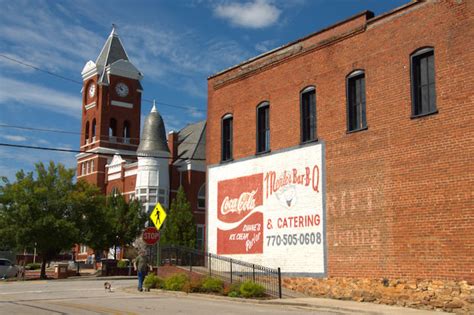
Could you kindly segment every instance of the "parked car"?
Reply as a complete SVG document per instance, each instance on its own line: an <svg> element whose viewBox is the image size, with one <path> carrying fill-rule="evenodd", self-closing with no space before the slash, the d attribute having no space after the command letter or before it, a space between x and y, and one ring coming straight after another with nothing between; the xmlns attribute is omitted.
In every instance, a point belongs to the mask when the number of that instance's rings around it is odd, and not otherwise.
<svg viewBox="0 0 474 315"><path fill-rule="evenodd" d="M9 260L4 258L0 258L0 278L5 279L5 278L9 278L17 276L19 270L17 266L16 266Z"/></svg>

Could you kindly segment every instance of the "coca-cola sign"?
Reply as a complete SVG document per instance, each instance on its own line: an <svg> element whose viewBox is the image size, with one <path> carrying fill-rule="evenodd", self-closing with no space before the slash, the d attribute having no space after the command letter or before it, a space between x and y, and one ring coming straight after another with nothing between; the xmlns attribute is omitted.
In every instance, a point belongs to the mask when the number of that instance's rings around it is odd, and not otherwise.
<svg viewBox="0 0 474 315"><path fill-rule="evenodd" d="M225 216L231 213L236 213L240 215L243 212L250 211L255 208L255 196L258 190L254 190L250 192L245 192L241 193L240 197L231 199L228 195L225 197L220 207L221 215Z"/></svg>
<svg viewBox="0 0 474 315"><path fill-rule="evenodd" d="M239 221L255 208L260 205L262 205L263 197L263 191L262 187L263 183L263 173L228 180L220 181L218 184L218 202L217 209L219 209L218 214L219 221L230 223Z"/></svg>
<svg viewBox="0 0 474 315"><path fill-rule="evenodd" d="M218 230L218 243L217 254L224 254L261 253L263 248L263 229L260 228L263 223L263 213L253 213L256 208L262 205L263 197L263 192L262 188L263 180L263 173L237 178L221 181L218 184L218 219L224 223ZM259 226L259 230L247 228L250 226Z"/></svg>

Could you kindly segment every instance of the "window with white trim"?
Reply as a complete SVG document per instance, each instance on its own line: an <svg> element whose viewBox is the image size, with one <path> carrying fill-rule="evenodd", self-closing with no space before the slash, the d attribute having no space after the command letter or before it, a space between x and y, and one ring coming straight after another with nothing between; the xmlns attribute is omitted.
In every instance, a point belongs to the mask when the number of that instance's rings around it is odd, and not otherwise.
<svg viewBox="0 0 474 315"><path fill-rule="evenodd" d="M205 209L206 203L206 188L204 183L199 190L198 192L197 199L197 205L198 209Z"/></svg>
<svg viewBox="0 0 474 315"><path fill-rule="evenodd" d="M205 230L205 226L203 225L197 225L196 228L196 249L198 249L200 250L204 249L204 242Z"/></svg>
<svg viewBox="0 0 474 315"><path fill-rule="evenodd" d="M92 142L95 142L96 138L96 119L94 118L92 122L91 134L92 138Z"/></svg>
<svg viewBox="0 0 474 315"><path fill-rule="evenodd" d="M80 247L80 253L87 253L87 249L88 249L87 245L81 244Z"/></svg>
<svg viewBox="0 0 474 315"><path fill-rule="evenodd" d="M130 122L128 121L124 121L123 132L123 136L122 134L123 139L123 143L129 144L130 142Z"/></svg>

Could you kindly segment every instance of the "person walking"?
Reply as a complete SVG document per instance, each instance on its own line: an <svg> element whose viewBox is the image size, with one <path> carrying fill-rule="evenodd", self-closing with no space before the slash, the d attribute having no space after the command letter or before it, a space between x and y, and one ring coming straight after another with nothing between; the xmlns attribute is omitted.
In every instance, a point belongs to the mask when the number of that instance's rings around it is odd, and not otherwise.
<svg viewBox="0 0 474 315"><path fill-rule="evenodd" d="M137 271L138 281L138 291L143 291L143 283L144 279L147 274L148 270L151 271L153 270L152 266L149 263L148 257L144 255L146 254L145 250L140 250L139 252L139 256L135 259L134 264L134 270Z"/></svg>

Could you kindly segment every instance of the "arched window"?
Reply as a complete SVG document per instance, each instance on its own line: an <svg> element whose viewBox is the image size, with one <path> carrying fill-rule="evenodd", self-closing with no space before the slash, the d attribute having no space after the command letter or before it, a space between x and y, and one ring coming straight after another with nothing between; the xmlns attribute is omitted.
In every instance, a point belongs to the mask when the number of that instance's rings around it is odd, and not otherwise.
<svg viewBox="0 0 474 315"><path fill-rule="evenodd" d="M365 81L365 72L362 70L357 70L352 72L348 75L346 79L347 117L347 131L354 131L366 129L367 125L366 118L366 104Z"/></svg>
<svg viewBox="0 0 474 315"><path fill-rule="evenodd" d="M426 47L417 50L410 56L411 66L411 81L412 103L412 117L423 116L423 115L432 114L437 112L436 102L435 79L435 72L434 47Z"/></svg>
<svg viewBox="0 0 474 315"><path fill-rule="evenodd" d="M230 114L228 114L222 117L222 133L221 160L224 161L232 160L232 155L233 133L233 116Z"/></svg>
<svg viewBox="0 0 474 315"><path fill-rule="evenodd" d="M109 131L109 140L113 142L117 141L116 140L117 132L117 123L115 119L113 117L111 120L110 118Z"/></svg>
<svg viewBox="0 0 474 315"><path fill-rule="evenodd" d="M300 102L301 124L301 142L306 142L316 140L316 101L315 86L309 86L302 90L300 94Z"/></svg>
<svg viewBox="0 0 474 315"><path fill-rule="evenodd" d="M111 193L112 196L118 196L120 193L119 189L117 187L113 187Z"/></svg>
<svg viewBox="0 0 474 315"><path fill-rule="evenodd" d="M85 144L88 144L89 142L89 121L86 122L85 133Z"/></svg>
<svg viewBox="0 0 474 315"><path fill-rule="evenodd" d="M123 129L123 133L122 138L123 136L123 143L125 143L129 144L130 142L130 125L129 121L124 121Z"/></svg>
<svg viewBox="0 0 474 315"><path fill-rule="evenodd" d="M96 119L93 119L92 124L91 134L92 138L92 142L95 142L96 132Z"/></svg>
<svg viewBox="0 0 474 315"><path fill-rule="evenodd" d="M198 209L205 209L206 203L206 188L204 183L199 190L198 193L197 197Z"/></svg>
<svg viewBox="0 0 474 315"><path fill-rule="evenodd" d="M270 141L269 108L269 102L262 102L257 108L257 127L256 125L257 133L257 153L266 152L270 150Z"/></svg>

